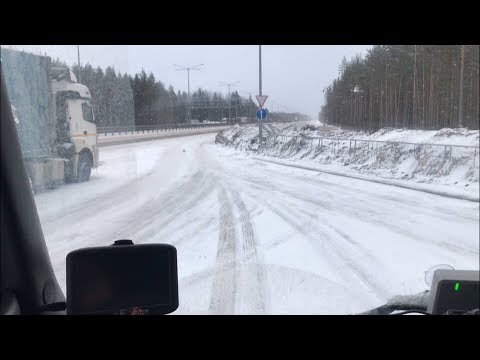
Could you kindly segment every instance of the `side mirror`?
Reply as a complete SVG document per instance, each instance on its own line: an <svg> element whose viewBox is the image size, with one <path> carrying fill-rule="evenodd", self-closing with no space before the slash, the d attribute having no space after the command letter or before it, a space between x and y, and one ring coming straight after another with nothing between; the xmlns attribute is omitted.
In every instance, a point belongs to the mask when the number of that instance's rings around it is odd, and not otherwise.
<svg viewBox="0 0 480 360"><path fill-rule="evenodd" d="M175 246L164 244L147 244L135 245L129 240L120 240L110 246L87 248L76 250L67 255L67 314L94 314L121 315L150 314L154 315L167 314L176 310L179 304L178 293L177 257Z"/></svg>

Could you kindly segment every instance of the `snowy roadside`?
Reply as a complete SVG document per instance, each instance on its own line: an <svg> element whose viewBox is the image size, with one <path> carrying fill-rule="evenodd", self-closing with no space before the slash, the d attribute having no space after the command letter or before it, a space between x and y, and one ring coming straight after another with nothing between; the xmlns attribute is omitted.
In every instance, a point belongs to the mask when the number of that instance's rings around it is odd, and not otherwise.
<svg viewBox="0 0 480 360"><path fill-rule="evenodd" d="M479 196L472 195L456 189L451 189L449 185L431 185L419 184L398 180L392 180L362 175L355 174L351 172L345 172L325 169L325 168L307 166L298 164L294 162L290 162L283 160L274 160L267 158L257 157L253 159L269 162L280 165L288 166L308 170L328 173L329 174L347 177L374 182L387 185L396 186L413 190L421 191L437 195L476 202L480 201Z"/></svg>
<svg viewBox="0 0 480 360"><path fill-rule="evenodd" d="M70 184L34 196L53 267L62 289L66 289L66 257L69 252L82 247L110 245L116 239L131 239L136 243L168 243L177 247L180 303L177 314L354 314L380 306L396 295L417 294L425 289L424 271L436 264L448 264L457 269L478 270L479 204L388 186L259 161L251 154L213 144L214 134L106 147L100 152L103 165L94 171L90 182Z"/></svg>
<svg viewBox="0 0 480 360"><path fill-rule="evenodd" d="M258 146L258 130L257 126L234 127L218 133L216 142L233 147L259 159L277 161L285 165L309 168L319 171L413 189L456 198L479 201L479 156L478 151L479 131L463 129L443 129L436 131L393 129L382 129L372 134L332 127L292 124L287 124L281 127L265 123L264 132L267 139L266 145Z"/></svg>

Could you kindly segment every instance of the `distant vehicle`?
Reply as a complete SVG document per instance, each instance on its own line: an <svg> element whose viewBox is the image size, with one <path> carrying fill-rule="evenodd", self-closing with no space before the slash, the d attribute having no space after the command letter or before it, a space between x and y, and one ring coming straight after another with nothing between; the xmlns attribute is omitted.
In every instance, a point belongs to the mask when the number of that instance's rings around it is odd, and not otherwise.
<svg viewBox="0 0 480 360"><path fill-rule="evenodd" d="M236 118L232 118L227 121L228 123L239 124L244 123L248 123L248 117L234 117Z"/></svg>
<svg viewBox="0 0 480 360"><path fill-rule="evenodd" d="M1 54L2 66L5 77L8 94L14 111L18 134L25 162L34 189L53 188L65 182L81 182L89 180L92 168L97 167L99 157L96 128L89 89L84 85L78 83L75 76L68 67L54 67L50 57L2 48Z"/></svg>
<svg viewBox="0 0 480 360"><path fill-rule="evenodd" d="M226 123L227 122L227 118L222 118L221 121L222 123Z"/></svg>
<svg viewBox="0 0 480 360"><path fill-rule="evenodd" d="M191 125L196 124L200 124L200 120L196 119L191 119L186 122Z"/></svg>

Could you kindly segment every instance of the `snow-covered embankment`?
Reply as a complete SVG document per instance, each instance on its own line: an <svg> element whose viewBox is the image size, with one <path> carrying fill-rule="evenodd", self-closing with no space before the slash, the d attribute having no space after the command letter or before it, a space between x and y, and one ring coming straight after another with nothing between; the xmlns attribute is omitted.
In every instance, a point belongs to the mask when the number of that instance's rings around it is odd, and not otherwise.
<svg viewBox="0 0 480 360"><path fill-rule="evenodd" d="M394 129L388 128L369 134L360 131L344 130L335 127L303 126L296 124L266 124L264 130L267 141L266 145L258 147L258 128L254 126L236 126L221 132L217 135L216 141L250 153L256 157L290 165L307 167L333 173L387 183L435 193L478 201L479 191L479 131L464 129L442 129L437 131Z"/></svg>

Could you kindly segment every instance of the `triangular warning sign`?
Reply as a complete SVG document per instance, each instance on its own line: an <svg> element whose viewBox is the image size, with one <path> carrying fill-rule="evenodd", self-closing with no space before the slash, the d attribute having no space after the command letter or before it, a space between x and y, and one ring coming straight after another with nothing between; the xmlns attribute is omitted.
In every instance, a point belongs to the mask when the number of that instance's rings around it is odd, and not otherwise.
<svg viewBox="0 0 480 360"><path fill-rule="evenodd" d="M266 101L268 97L267 95L256 95L256 98L258 102L260 107L264 107L263 106Z"/></svg>

